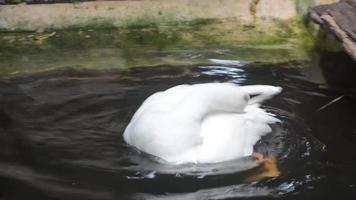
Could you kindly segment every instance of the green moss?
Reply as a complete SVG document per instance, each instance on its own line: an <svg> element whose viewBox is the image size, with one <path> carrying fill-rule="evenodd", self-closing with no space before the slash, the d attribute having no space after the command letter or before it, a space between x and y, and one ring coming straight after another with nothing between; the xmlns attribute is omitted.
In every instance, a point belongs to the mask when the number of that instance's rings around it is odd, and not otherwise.
<svg viewBox="0 0 356 200"><path fill-rule="evenodd" d="M255 17L256 16L257 6L260 0L252 0L250 3L249 8L250 14Z"/></svg>
<svg viewBox="0 0 356 200"><path fill-rule="evenodd" d="M76 25L69 26L64 30L71 30L88 29L113 29L117 28L117 27L114 20L105 19L101 18L96 18L90 20L75 24ZM49 31L52 30L56 30L54 29L48 29Z"/></svg>
<svg viewBox="0 0 356 200"><path fill-rule="evenodd" d="M292 60L302 60L306 59L305 49L312 41L309 34L299 21L273 22L256 20L252 25L232 20L196 20L198 21L180 23L174 22L162 24L146 24L146 26L129 26L125 28L108 28L104 29L78 28L55 31L38 33L34 32L24 32L0 33L0 61L0 74L7 74L17 72L35 71L68 67L99 69L104 68L123 68L135 66L148 66L164 64L174 64L185 65L205 63L211 58L237 59L255 61L280 62Z"/></svg>
<svg viewBox="0 0 356 200"><path fill-rule="evenodd" d="M335 52L343 51L343 49L340 42L332 35L325 32L321 30L319 30L315 41L315 46L318 51Z"/></svg>
<svg viewBox="0 0 356 200"><path fill-rule="evenodd" d="M125 22L124 23L122 27L122 28L127 29L135 29L148 28L157 26L157 23L153 22L152 20L146 19L137 19L133 20L129 20Z"/></svg>
<svg viewBox="0 0 356 200"><path fill-rule="evenodd" d="M298 13L299 17L303 18L305 17L307 13L309 8L315 4L315 0L294 0L297 13Z"/></svg>

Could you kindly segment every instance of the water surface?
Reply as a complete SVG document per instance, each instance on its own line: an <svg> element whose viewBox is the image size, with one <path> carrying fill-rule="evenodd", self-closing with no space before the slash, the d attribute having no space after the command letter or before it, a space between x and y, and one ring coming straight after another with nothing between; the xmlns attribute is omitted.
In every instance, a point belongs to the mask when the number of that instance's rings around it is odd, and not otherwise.
<svg viewBox="0 0 356 200"><path fill-rule="evenodd" d="M286 62L277 64L253 62L240 66L214 64L207 59L202 59L199 63L180 65L161 65L125 68L92 69L68 68L2 76L0 83L0 198L5 199L142 199L279 199L356 199L356 155L356 102L354 89L340 89L340 84L330 81L332 76L324 76L318 69L319 64L311 61ZM260 84L269 84L283 87L283 93L265 103L264 108L278 117L282 122L273 126L273 132L264 137L255 147L255 151L277 158L281 176L254 182L249 182L244 179L257 171L256 166L251 157L215 165L194 165L172 166L159 164L149 156L143 154L128 146L123 142L122 133L134 112L150 94L178 84L204 83L205 82L232 82L239 85ZM215 54L213 58L218 58L219 54ZM338 98L337 102L329 103Z"/></svg>

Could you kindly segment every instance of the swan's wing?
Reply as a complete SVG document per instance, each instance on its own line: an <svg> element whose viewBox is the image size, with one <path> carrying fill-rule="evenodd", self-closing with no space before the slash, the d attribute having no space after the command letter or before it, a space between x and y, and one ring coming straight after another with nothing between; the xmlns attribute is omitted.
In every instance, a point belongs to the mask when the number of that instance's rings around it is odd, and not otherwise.
<svg viewBox="0 0 356 200"><path fill-rule="evenodd" d="M269 124L280 121L278 119L272 116L267 112L257 106L248 106L246 113L222 113L209 116L203 120L200 132L203 143L199 148L197 160L202 163L211 162L219 162L234 159L245 156L251 155L253 152L253 147L260 138L266 134L272 131L272 130Z"/></svg>
<svg viewBox="0 0 356 200"><path fill-rule="evenodd" d="M245 150L246 142L248 138L248 131L245 125L247 122L243 114L217 114L208 117L202 122L201 131L201 135L203 142L199 150L198 162L204 163L208 162L219 162L233 159L244 156Z"/></svg>

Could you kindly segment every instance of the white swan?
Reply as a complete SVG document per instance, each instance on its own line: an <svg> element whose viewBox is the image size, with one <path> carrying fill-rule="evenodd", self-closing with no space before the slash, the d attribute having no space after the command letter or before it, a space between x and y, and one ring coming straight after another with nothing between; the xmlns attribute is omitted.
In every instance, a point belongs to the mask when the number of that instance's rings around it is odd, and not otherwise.
<svg viewBox="0 0 356 200"><path fill-rule="evenodd" d="M123 135L125 141L129 144L144 152L158 157L170 163L176 164L189 163L213 163L226 161L253 154L253 146L261 137L271 131L269 124L280 121L259 107L259 104L263 101L270 98L279 93L282 89L279 87L263 85L239 86L229 83L204 83L206 84L184 85L176 86L161 92L156 93L147 98L141 106L136 112L127 126Z"/></svg>

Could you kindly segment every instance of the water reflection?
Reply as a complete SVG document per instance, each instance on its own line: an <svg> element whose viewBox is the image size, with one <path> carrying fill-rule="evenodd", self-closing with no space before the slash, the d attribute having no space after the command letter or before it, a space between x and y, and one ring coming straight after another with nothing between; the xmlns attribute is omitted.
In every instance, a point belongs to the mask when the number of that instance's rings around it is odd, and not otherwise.
<svg viewBox="0 0 356 200"><path fill-rule="evenodd" d="M179 194L175 193L161 195L141 194L137 194L132 196L133 199L147 199L152 200L150 199L165 200L191 200L210 199L214 200L221 199L241 198L262 197L266 198L266 197L270 196L270 198L274 194L273 190L254 184L241 184L237 185L233 185L222 187L206 189L195 191L197 192Z"/></svg>
<svg viewBox="0 0 356 200"><path fill-rule="evenodd" d="M224 77L233 78L232 82L239 84L239 83L243 83L246 79L246 77L242 68L237 68L229 66L202 66L201 69L203 69L202 74L212 76L219 76Z"/></svg>

